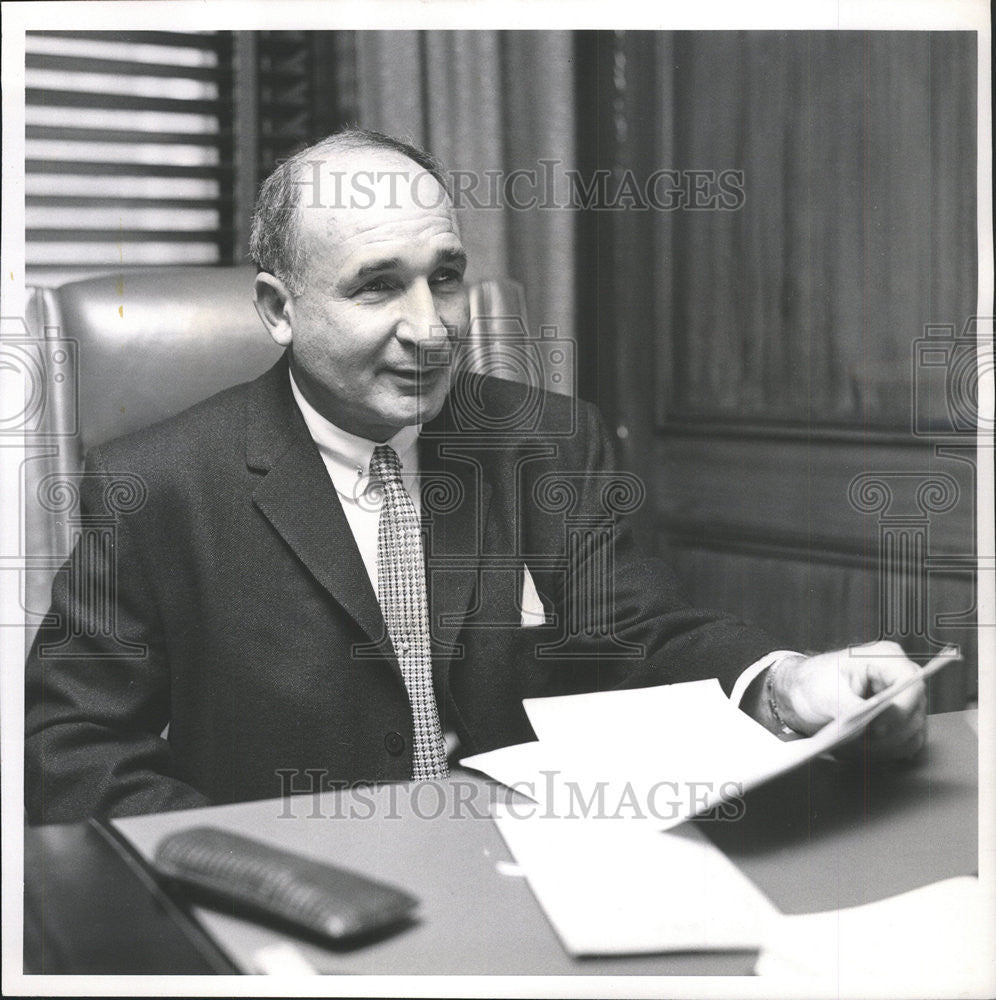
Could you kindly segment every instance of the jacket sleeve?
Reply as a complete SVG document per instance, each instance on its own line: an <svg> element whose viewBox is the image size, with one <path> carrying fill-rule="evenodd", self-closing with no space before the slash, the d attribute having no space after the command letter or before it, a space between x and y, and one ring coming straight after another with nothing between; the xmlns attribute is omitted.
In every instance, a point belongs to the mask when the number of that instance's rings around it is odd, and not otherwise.
<svg viewBox="0 0 996 1000"><path fill-rule="evenodd" d="M30 823L70 822L94 815L125 815L207 805L207 798L175 776L169 743L162 735L170 716L170 668L147 567L130 521L146 498L144 482L134 474L118 476L104 468L100 453L92 452L80 480L80 531L71 556L54 581L50 615L33 642L26 664L25 799Z"/></svg>
<svg viewBox="0 0 996 1000"><path fill-rule="evenodd" d="M578 402L576 447L571 449L569 464L547 474L547 484L555 490L558 482L575 479L571 510L539 519L545 536L575 533L564 545L566 572L551 574L539 569L535 575L544 582L541 591L553 607L563 635L556 664L557 688L564 692L639 687L716 677L728 695L740 673L780 645L763 632L724 612L691 607L682 599L677 581L665 560L639 550L625 515L642 500L642 485L636 477L617 473L610 439L596 408ZM533 499L543 498L544 483L532 483Z"/></svg>

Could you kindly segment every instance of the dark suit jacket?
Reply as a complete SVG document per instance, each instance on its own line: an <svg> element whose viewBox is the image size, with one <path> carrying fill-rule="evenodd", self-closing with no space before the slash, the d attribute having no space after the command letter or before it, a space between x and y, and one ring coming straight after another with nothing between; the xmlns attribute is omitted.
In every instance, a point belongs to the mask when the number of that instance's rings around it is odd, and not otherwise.
<svg viewBox="0 0 996 1000"><path fill-rule="evenodd" d="M96 812L119 815L271 796L350 782L404 780L410 778L412 721L406 691L374 594L334 488L291 395L283 360L263 377L218 395L173 419L90 452L81 485L82 511L103 543L80 547L53 587L53 624L39 632L27 665L26 798L32 822L66 821ZM456 382L442 414L423 429L420 454L437 696L443 725L457 730L467 754L534 738L521 704L523 697L718 677L728 691L739 671L772 648L771 640L722 614L693 610L682 603L662 562L641 557L611 509L627 502L625 484L607 477L611 462L605 430L592 407L502 381L467 375ZM528 565L548 612L548 626L520 628L523 564Z"/></svg>

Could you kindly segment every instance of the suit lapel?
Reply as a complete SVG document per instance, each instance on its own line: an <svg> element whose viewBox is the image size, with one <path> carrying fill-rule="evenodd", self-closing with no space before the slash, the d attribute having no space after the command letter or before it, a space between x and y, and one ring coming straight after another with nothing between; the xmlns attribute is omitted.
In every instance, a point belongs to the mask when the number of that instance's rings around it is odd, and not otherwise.
<svg viewBox="0 0 996 1000"><path fill-rule="evenodd" d="M264 474L253 494L254 502L313 576L392 661L393 655L380 609L348 523L323 462L291 395L286 361L282 361L253 385L247 405L247 464Z"/></svg>

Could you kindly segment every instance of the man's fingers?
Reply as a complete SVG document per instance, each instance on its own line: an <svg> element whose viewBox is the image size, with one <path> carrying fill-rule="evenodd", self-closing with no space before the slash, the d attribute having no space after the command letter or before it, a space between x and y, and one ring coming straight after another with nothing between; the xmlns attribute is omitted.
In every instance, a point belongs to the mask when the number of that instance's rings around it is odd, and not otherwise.
<svg viewBox="0 0 996 1000"><path fill-rule="evenodd" d="M871 721L859 737L835 753L838 757L878 759L910 757L917 753L925 741L926 723L926 691L918 666L906 657L901 647L893 642L882 641L792 661L778 677L782 684L779 693L791 708L792 717L802 721L795 726L801 731L813 732L832 718L847 718L861 711L868 699L895 684L912 681L894 700Z"/></svg>
<svg viewBox="0 0 996 1000"><path fill-rule="evenodd" d="M893 704L869 725L868 731L869 748L879 755L885 755L901 757L908 756L917 751L922 744L926 728L926 702L924 697L919 697L908 707Z"/></svg>
<svg viewBox="0 0 996 1000"><path fill-rule="evenodd" d="M926 741L926 724L924 720L924 724L901 745L895 750L893 756L899 759L909 759L921 751Z"/></svg>
<svg viewBox="0 0 996 1000"><path fill-rule="evenodd" d="M920 675L920 668L908 659L897 644L889 642L880 642L852 649L848 668L851 675L851 690L864 686L866 697L870 697L896 684L907 681ZM915 724L920 725L926 709L926 689L923 681L911 685L897 695L885 712L870 724L870 732L876 739L884 740L914 724L913 720L921 720Z"/></svg>
<svg viewBox="0 0 996 1000"><path fill-rule="evenodd" d="M927 699L926 694L926 684L920 681L904 691L898 696L893 704L896 709L910 716L918 714L925 715Z"/></svg>
<svg viewBox="0 0 996 1000"><path fill-rule="evenodd" d="M850 648L852 676L859 686L864 685L862 693L866 696L876 693L919 672L919 667L908 658L900 645L890 641L882 641Z"/></svg>
<svg viewBox="0 0 996 1000"><path fill-rule="evenodd" d="M865 755L870 759L909 758L916 754L925 743L926 723L926 686L919 681L901 692L891 704L869 724L863 735L841 756L850 757ZM874 643L859 650L853 648L848 666L851 678L850 691L863 688L867 697L918 674L920 668L906 658L896 643Z"/></svg>
<svg viewBox="0 0 996 1000"><path fill-rule="evenodd" d="M845 757L868 755L877 758L910 756L918 750L924 739L926 711L926 692L924 683L919 678L920 668L906 657L901 647L893 642L882 641L792 661L776 677L777 694L791 725L802 732L811 733L833 718L848 718L861 711L868 699L897 683L916 681L902 691L888 707L872 720L860 737L839 755Z"/></svg>

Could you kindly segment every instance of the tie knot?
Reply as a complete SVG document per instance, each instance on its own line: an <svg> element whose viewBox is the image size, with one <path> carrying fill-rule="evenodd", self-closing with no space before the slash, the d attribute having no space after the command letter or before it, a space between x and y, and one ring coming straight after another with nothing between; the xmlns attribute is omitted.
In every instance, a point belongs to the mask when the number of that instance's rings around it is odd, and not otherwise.
<svg viewBox="0 0 996 1000"><path fill-rule="evenodd" d="M382 484L387 485L401 482L401 470L399 458L393 448L388 445L377 445L374 450L370 465L370 473L379 480Z"/></svg>

